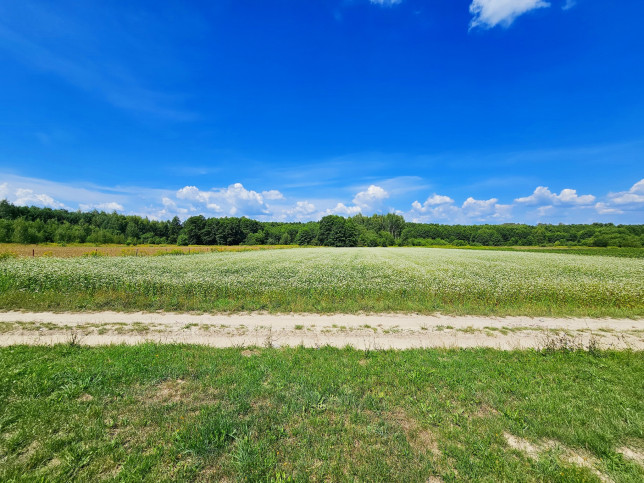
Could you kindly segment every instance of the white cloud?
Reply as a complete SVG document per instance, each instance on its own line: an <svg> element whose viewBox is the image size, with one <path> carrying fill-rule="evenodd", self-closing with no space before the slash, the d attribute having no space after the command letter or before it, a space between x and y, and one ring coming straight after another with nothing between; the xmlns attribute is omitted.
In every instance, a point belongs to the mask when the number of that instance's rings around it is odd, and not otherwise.
<svg viewBox="0 0 644 483"><path fill-rule="evenodd" d="M335 207L331 209L327 209L324 214L328 215L333 214L349 216L355 215L361 212L361 208L358 206L347 206L339 201Z"/></svg>
<svg viewBox="0 0 644 483"><path fill-rule="evenodd" d="M477 200L472 197L468 197L463 204L461 208L466 215L474 217L479 217L494 214L496 205L499 199L495 198L484 200Z"/></svg>
<svg viewBox="0 0 644 483"><path fill-rule="evenodd" d="M540 186L535 189L532 195L515 199L517 203L529 205L557 205L561 204L570 205L587 205L592 204L595 200L595 196L591 195L578 195L575 189L563 189L558 195L550 191L548 187Z"/></svg>
<svg viewBox="0 0 644 483"><path fill-rule="evenodd" d="M56 209L61 208L67 208L63 203L57 201L50 196L44 193L40 194L34 193L32 189L18 188L15 192L15 198L12 202L16 205L20 205L25 206L32 205L48 207Z"/></svg>
<svg viewBox="0 0 644 483"><path fill-rule="evenodd" d="M414 222L435 222L441 220L449 223L458 220L460 216L460 211L458 207L452 204L442 204L444 205L439 205L432 208L427 208L423 211L412 209L411 217ZM417 215L418 212L422 213L422 217ZM417 201L416 203L422 207Z"/></svg>
<svg viewBox="0 0 644 483"><path fill-rule="evenodd" d="M366 190L358 192L354 197L352 201L354 205L347 205L338 201L334 208L329 208L319 214L321 216L335 214L347 216L352 216L364 212L371 212L380 211L384 201L389 197L389 193L380 186L370 185Z"/></svg>
<svg viewBox="0 0 644 483"><path fill-rule="evenodd" d="M644 178L633 185L628 191L611 194L609 196L610 201L613 203L622 205L629 204L635 204L644 203Z"/></svg>
<svg viewBox="0 0 644 483"><path fill-rule="evenodd" d="M566 2L562 7L563 10L568 10L574 7L577 3L577 1L575 0L566 0Z"/></svg>
<svg viewBox="0 0 644 483"><path fill-rule="evenodd" d="M625 213L621 210L616 208L611 208L607 203L601 202L599 202L595 204L595 208L598 213L603 215L610 214L622 214Z"/></svg>
<svg viewBox="0 0 644 483"><path fill-rule="evenodd" d="M477 200L472 197L468 197L461 207L462 213L468 220L483 221L489 221L493 220L506 219L511 216L512 205L504 204L499 204L497 198L493 198L486 200Z"/></svg>
<svg viewBox="0 0 644 483"><path fill-rule="evenodd" d="M563 189L557 197L558 200L562 203L567 203L571 204L584 205L593 203L595 199L595 196L589 194L587 195L577 195L576 190L572 189Z"/></svg>
<svg viewBox="0 0 644 483"><path fill-rule="evenodd" d="M301 221L318 220L329 213L352 217L359 213L395 212L403 201L408 208L403 214L408 220L422 222L460 223L464 224L486 222L496 223L506 221L535 223L540 221L574 223L584 223L609 220L624 223L640 223L644 214L644 178L626 190L594 196L589 194L579 194L573 189L564 189L555 194L543 186L537 187L531 195L516 199L513 204L502 204L495 196L488 199L477 199L472 196L457 202L449 196L432 193L422 202L418 201L409 204L409 192L381 182L369 186L357 192L351 201L336 197L314 198L315 192L307 189L305 201L287 197L277 190L254 191L246 188L239 182L226 187L203 190L190 185L175 191L140 187L100 187L89 184L81 185L61 183L0 173L0 197L17 204L45 206L70 209L117 211L161 220L202 214L206 216L245 216L264 221ZM385 208L385 202L392 205Z"/></svg>
<svg viewBox="0 0 644 483"><path fill-rule="evenodd" d="M370 185L367 190L359 192L355 195L354 199L352 200L354 204L359 206L365 209L371 209L379 205L383 201L389 197L388 192L381 187L374 185Z"/></svg>
<svg viewBox="0 0 644 483"><path fill-rule="evenodd" d="M271 213L265 202L265 198L271 200L283 199L283 195L278 190L271 190L262 192L261 194L253 190L248 190L240 183L234 183L225 188L218 188L208 191L203 191L194 186L187 186L178 190L176 194L177 199L190 201L204 205L208 210L232 216L244 216L263 215Z"/></svg>
<svg viewBox="0 0 644 483"><path fill-rule="evenodd" d="M315 205L306 201L298 201L293 209L288 212L295 214L307 215L313 213L315 210Z"/></svg>
<svg viewBox="0 0 644 483"><path fill-rule="evenodd" d="M252 190L246 190L241 183L235 183L225 189L219 190L216 194L215 198L221 200L229 205L228 212L233 216L238 215L240 216L246 214L250 215L255 214L265 214L269 212L264 202L262 195Z"/></svg>
<svg viewBox="0 0 644 483"><path fill-rule="evenodd" d="M403 1L401 0L370 0L370 3L382 6L391 6L399 4Z"/></svg>
<svg viewBox="0 0 644 483"><path fill-rule="evenodd" d="M262 195L264 199L269 200L280 200L285 199L283 195L280 191L276 190L270 190L266 191L262 191Z"/></svg>
<svg viewBox="0 0 644 483"><path fill-rule="evenodd" d="M412 202L412 209L410 214L413 221L418 222L429 222L444 221L448 223L464 223L492 221L509 218L513 205L499 204L497 198L493 198L486 200L478 200L472 197L468 197L460 207L455 205L453 199L444 195L432 194L422 205L419 201Z"/></svg>
<svg viewBox="0 0 644 483"><path fill-rule="evenodd" d="M124 211L124 207L120 203L114 202L104 202L106 203L92 204L79 204L79 208L83 211L87 211L95 209L101 211L109 212L118 211Z"/></svg>
<svg viewBox="0 0 644 483"><path fill-rule="evenodd" d="M308 201L297 201L295 206L290 205L282 208L280 213L275 217L282 220L307 221L320 218L319 214L315 214L316 210L316 205Z"/></svg>
<svg viewBox="0 0 644 483"><path fill-rule="evenodd" d="M508 27L519 16L527 12L535 9L549 7L549 3L543 0L473 0L470 5L469 10L473 17L470 24L470 28L482 27L483 28L491 28L497 25Z"/></svg>
<svg viewBox="0 0 644 483"><path fill-rule="evenodd" d="M429 196L425 202L421 206L421 203L415 200L412 204L413 209L424 214L430 210L435 209L434 207L442 205L454 203L454 201L451 197L436 194L432 194L434 195Z"/></svg>
<svg viewBox="0 0 644 483"><path fill-rule="evenodd" d="M196 202L206 203L210 197L211 193L207 192L203 192L199 190L196 186L186 186L177 191L176 196L178 199L195 201Z"/></svg>

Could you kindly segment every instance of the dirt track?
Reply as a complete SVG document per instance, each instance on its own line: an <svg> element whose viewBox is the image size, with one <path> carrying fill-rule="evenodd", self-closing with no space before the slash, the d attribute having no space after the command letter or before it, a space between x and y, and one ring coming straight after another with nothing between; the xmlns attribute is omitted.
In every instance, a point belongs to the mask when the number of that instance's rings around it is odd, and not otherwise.
<svg viewBox="0 0 644 483"><path fill-rule="evenodd" d="M3 312L0 316L0 345L65 343L74 338L87 345L134 344L149 341L168 343L192 343L219 347L242 346L293 346L301 344L308 347L328 345L339 347L349 345L361 349L399 349L429 347L491 347L501 349L539 348L556 341L586 346L591 342L605 348L644 350L644 321L640 320L508 317L446 316L440 315L432 316L389 314L369 315L263 314L210 315L163 313L49 313Z"/></svg>

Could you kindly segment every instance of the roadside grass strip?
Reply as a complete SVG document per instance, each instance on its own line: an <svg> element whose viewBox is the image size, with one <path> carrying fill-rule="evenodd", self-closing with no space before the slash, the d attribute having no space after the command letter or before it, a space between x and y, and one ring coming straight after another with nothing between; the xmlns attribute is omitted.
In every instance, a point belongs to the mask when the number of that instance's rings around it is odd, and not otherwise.
<svg viewBox="0 0 644 483"><path fill-rule="evenodd" d="M138 481L479 481L642 481L644 477L644 357L638 352L563 350L498 351L487 349L451 350L363 351L351 349L262 348L258 347L221 349L184 345L144 345L89 348L70 343L49 347L14 346L0 349L0 481L84 481L96 479Z"/></svg>

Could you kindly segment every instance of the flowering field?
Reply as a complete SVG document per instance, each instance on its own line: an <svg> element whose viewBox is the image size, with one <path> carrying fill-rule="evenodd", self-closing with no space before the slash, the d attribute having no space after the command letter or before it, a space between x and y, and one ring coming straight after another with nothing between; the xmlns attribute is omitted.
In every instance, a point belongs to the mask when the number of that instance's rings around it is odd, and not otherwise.
<svg viewBox="0 0 644 483"><path fill-rule="evenodd" d="M225 246L220 245L204 246L151 245L140 245L134 246L111 244L98 246L90 244L74 244L68 245L0 243L0 257L62 257L60 258L91 256L155 256L204 253L228 251L234 252L294 248L294 245L259 245Z"/></svg>
<svg viewBox="0 0 644 483"><path fill-rule="evenodd" d="M244 311L253 310L316 312L400 311L542 315L644 316L644 260L596 256L592 257L566 254L402 248L311 248L311 249L208 253L185 257L165 257L9 258L0 261L0 306L4 308L45 309L75 309Z"/></svg>

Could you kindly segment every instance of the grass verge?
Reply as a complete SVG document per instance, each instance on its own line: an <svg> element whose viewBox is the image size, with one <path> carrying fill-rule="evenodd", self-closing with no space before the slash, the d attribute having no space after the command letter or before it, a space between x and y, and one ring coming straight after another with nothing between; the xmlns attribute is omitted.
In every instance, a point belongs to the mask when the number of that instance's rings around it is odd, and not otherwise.
<svg viewBox="0 0 644 483"><path fill-rule="evenodd" d="M602 477L619 481L642 481L644 470L637 458L644 446L644 358L641 353L628 352L449 350L361 351L323 347L319 349L220 349L175 345L112 346L94 349L68 344L46 348L17 346L0 349L0 481L119 479L157 481L161 480L338 481L597 481Z"/></svg>
<svg viewBox="0 0 644 483"><path fill-rule="evenodd" d="M33 293L20 289L8 289L0 293L0 307L5 310L50 311L58 312L75 311L113 311L122 312L153 311L219 313L267 312L272 313L318 313L322 314L343 313L402 313L497 316L623 318L644 318L644 305L606 306L600 302L581 305L573 299L565 300L565 296L532 300L528 298L522 300L497 298L455 297L418 293L390 292L374 296L357 293L327 294L320 292L275 291L258 294L244 293L237 296L220 295L215 293L208 296L196 296L178 293L159 293L152 295L114 290L74 291L61 292L52 290L40 291Z"/></svg>

